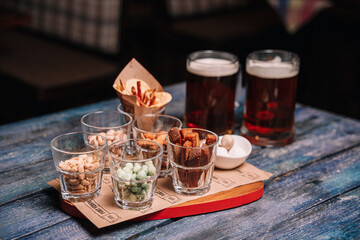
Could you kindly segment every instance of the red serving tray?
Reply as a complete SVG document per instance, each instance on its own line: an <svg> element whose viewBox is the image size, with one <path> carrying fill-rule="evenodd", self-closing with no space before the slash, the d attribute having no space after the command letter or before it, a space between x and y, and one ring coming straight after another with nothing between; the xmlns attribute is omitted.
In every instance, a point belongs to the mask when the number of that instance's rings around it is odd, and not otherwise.
<svg viewBox="0 0 360 240"><path fill-rule="evenodd" d="M153 213L134 219L134 221L153 220L172 218L181 217L218 211L231 208L240 206L246 204L250 203L259 199L263 196L263 189L264 185L262 181L257 182L237 187L230 190L221 192L203 197L180 204L167 208L157 212ZM81 218L86 218L74 205L67 201L60 199L60 206L63 210L70 215Z"/></svg>

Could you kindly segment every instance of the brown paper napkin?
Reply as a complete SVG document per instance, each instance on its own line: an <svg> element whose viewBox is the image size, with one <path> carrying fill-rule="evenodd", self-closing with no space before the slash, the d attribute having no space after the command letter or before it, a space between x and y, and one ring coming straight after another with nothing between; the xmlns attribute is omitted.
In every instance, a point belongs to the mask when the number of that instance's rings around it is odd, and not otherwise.
<svg viewBox="0 0 360 240"><path fill-rule="evenodd" d="M223 170L215 169L211 185L210 191L204 195L200 196L186 196L178 194L173 190L171 178L159 178L155 192L152 206L143 210L138 211L132 210L124 210L118 207L115 203L112 189L113 187L110 174L103 174L102 187L100 196L93 200L86 202L74 203L77 209L95 225L99 228L105 227L152 213L182 203L209 195L224 191L229 190L238 186L249 184L254 182L263 181L269 178L272 174L261 170L246 162L234 170ZM47 183L60 192L60 184L58 179L55 179Z"/></svg>

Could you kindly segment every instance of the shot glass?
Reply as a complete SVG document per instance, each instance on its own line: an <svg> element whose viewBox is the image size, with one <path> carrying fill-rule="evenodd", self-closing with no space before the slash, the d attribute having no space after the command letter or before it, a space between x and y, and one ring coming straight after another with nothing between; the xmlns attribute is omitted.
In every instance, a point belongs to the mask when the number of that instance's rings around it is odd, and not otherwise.
<svg viewBox="0 0 360 240"><path fill-rule="evenodd" d="M166 177L170 174L171 170L170 164L168 158L166 137L169 130L174 127L178 127L180 129L182 126L182 122L178 118L166 115L147 114L147 115L142 116L133 121L132 126L133 131L133 135L135 139L145 139L157 142L157 143L163 147L163 154L162 158L161 165L160 177Z"/></svg>
<svg viewBox="0 0 360 240"><path fill-rule="evenodd" d="M72 202L80 202L95 198L100 194L101 188L101 182L105 160L107 141L105 137L97 134L95 136L105 144L98 146L92 145L87 136L94 135L94 133L84 132L75 132L61 135L54 138L51 142L52 153L55 166L60 178L61 193L62 199Z"/></svg>
<svg viewBox="0 0 360 240"><path fill-rule="evenodd" d="M246 63L246 79L247 83L246 90L246 97L244 111L244 116L241 128L241 133L253 144L262 146L273 147L284 146L294 141L295 137L295 130L294 126L296 97L297 85L300 61L299 57L294 53L281 50L260 50L251 53L247 56Z"/></svg>
<svg viewBox="0 0 360 240"><path fill-rule="evenodd" d="M113 185L114 198L117 205L123 209L140 210L151 206L156 185L157 180L160 172L161 163L161 159L163 151L162 147L158 143L147 140L141 140L127 139L129 140L115 142L109 147L108 152L111 158L110 165L110 169Z"/></svg>
<svg viewBox="0 0 360 240"><path fill-rule="evenodd" d="M122 112L120 113L125 113L129 114L132 118L134 120L139 116L135 116L133 108L125 107L120 103L117 107L117 111ZM165 106L161 108L156 112L151 114L164 114L165 112L165 108L166 110Z"/></svg>
<svg viewBox="0 0 360 240"><path fill-rule="evenodd" d="M186 129L182 129L181 136L185 136L183 140L178 140L182 143L177 142L175 143L169 133L167 137L167 147L170 163L172 167L173 189L178 193L186 195L200 195L204 194L210 190L216 155L216 150L218 141L218 137L215 133L204 129L188 128ZM185 139L191 139L194 135L198 135L198 140L190 141ZM186 136L185 130L186 132L192 131L191 135ZM194 141L198 142L198 147L194 147Z"/></svg>
<svg viewBox="0 0 360 240"><path fill-rule="evenodd" d="M85 132L97 133L103 136L107 139L108 146L116 141L129 139L130 135L132 119L130 115L126 113L121 113L117 111L99 111L85 114L81 119L82 130ZM92 145L102 146L105 143L97 139L96 135L89 135L88 138ZM109 155L106 156L104 171L109 174Z"/></svg>

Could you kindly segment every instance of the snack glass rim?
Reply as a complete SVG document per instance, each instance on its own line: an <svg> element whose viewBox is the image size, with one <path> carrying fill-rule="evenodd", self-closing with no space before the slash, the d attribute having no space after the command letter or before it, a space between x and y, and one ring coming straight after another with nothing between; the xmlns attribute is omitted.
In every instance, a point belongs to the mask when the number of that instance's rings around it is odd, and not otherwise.
<svg viewBox="0 0 360 240"><path fill-rule="evenodd" d="M123 182L124 182L141 183L145 181L149 181L156 180L157 177L158 179L160 172L158 171L155 172L157 173L153 175L148 178L139 180L125 180L120 178L115 174L111 172L110 171L111 176L115 178L117 180Z"/></svg>
<svg viewBox="0 0 360 240"><path fill-rule="evenodd" d="M294 61L299 62L300 60L299 55L291 51L284 50L278 49L260 49L262 50L257 50L252 52L247 55L246 59L254 60L264 62L268 62L259 59L256 57L255 56L260 53L271 54L277 54L275 53L284 54L288 54L292 56L292 58L290 59L282 59L282 62L292 62Z"/></svg>
<svg viewBox="0 0 360 240"><path fill-rule="evenodd" d="M50 144L52 148L53 149L59 152L67 154L87 154L97 152L102 150L106 147L108 143L107 139L103 136L99 134L95 133L87 132L72 132L63 134L57 136L51 140ZM106 142L107 143L101 146L100 146L96 149L88 151L80 151L82 152L74 151L68 151L62 150L54 146L54 141L62 137L69 135L75 135L77 134L81 134L83 138L83 134L96 135L101 136Z"/></svg>
<svg viewBox="0 0 360 240"><path fill-rule="evenodd" d="M150 140L142 139L134 139L133 138L129 139L116 141L111 144L107 150L107 152L111 157L112 158L110 161L111 163L113 158L114 158L119 161L122 161L130 163L141 163L153 160L154 159L161 157L163 153L163 149L162 146L155 142ZM154 143L159 146L160 150L160 153L159 153L155 156L151 158L141 159L124 159L114 156L111 152L110 154L110 149L113 145L118 144L123 144L130 141L137 141L135 142L142 141L148 141ZM151 151L157 151L155 150L148 150Z"/></svg>
<svg viewBox="0 0 360 240"><path fill-rule="evenodd" d="M198 128L184 128L187 129L191 129L196 130L205 131L212 134L216 136L217 139L216 139L215 143L205 146L195 147L186 147L172 143L168 138L169 136L167 135L166 139L168 144L169 143L172 146L181 148L194 149L200 149L209 148L214 146L217 145L218 141L219 141L219 137L216 133L206 129Z"/></svg>
<svg viewBox="0 0 360 240"><path fill-rule="evenodd" d="M105 129L103 130L110 129L116 129L128 126L130 124L133 122L133 119L130 114L123 111L122 112L111 110L100 110L102 111L91 112L86 114L82 116L81 120L81 124L82 124L87 127L101 129ZM122 125L111 127L100 127L92 125L89 124L84 122L84 118L88 117L89 115L103 113L105 112L109 112L123 114L129 117L129 121L126 123Z"/></svg>
<svg viewBox="0 0 360 240"><path fill-rule="evenodd" d="M134 120L133 119L132 125L133 129L134 127L136 131L143 133L147 133L162 134L167 134L167 132L162 132L164 133L158 132L156 132L148 131L140 129L133 124L138 120L143 117L150 116L160 116L158 117L163 116L168 117L177 121L180 123L180 127L179 125L178 128L181 129L183 124L182 123L180 119L179 118L164 114L145 114Z"/></svg>
<svg viewBox="0 0 360 240"><path fill-rule="evenodd" d="M229 52L224 51L212 50L200 50L191 53L187 56L187 60L190 61L195 61L199 59L205 58L207 57L203 57L199 58L200 55L203 54L217 54L221 56L222 56L222 58L213 56L210 57L212 58L217 58L221 59L226 58L231 62L227 63L220 64L222 65L231 65L236 63L240 66L239 60L237 56L236 55ZM207 65L213 65L206 63L202 62L198 64Z"/></svg>

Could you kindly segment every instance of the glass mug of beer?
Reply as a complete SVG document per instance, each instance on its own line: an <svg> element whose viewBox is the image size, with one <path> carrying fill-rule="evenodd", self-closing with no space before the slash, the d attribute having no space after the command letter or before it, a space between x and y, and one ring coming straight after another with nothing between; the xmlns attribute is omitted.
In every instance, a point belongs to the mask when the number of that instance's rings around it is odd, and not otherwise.
<svg viewBox="0 0 360 240"><path fill-rule="evenodd" d="M276 147L286 145L294 141L295 137L294 125L296 93L300 61L298 56L294 53L280 50L261 50L250 53L247 57L246 62L246 79L247 83L246 90L246 97L244 111L244 117L240 132L253 144L261 146Z"/></svg>
<svg viewBox="0 0 360 240"><path fill-rule="evenodd" d="M187 58L186 66L187 70L186 87L186 106L184 122L187 127L194 128L202 128L210 130L220 135L233 132L234 123L234 105L237 77L240 65L237 57L230 53L218 51L206 50L191 53Z"/></svg>

